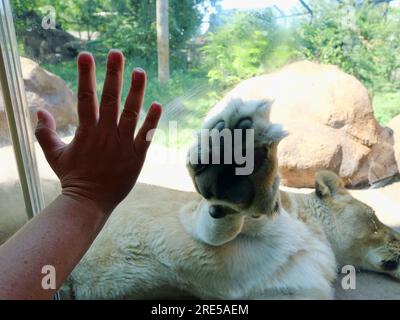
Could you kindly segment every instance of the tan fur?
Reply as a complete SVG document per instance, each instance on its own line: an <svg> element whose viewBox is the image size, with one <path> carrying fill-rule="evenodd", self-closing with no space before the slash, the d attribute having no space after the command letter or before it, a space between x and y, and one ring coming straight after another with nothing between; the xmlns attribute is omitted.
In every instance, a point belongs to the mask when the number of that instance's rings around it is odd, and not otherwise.
<svg viewBox="0 0 400 320"><path fill-rule="evenodd" d="M297 194L281 191L282 204L288 212L297 215L311 227L316 224L321 226L331 245L339 265L352 265L358 269L385 273L400 279L400 269L395 265L399 262L400 254L400 234L379 221L372 208L352 196L344 187L342 180L335 173L328 171L319 171L316 176L316 191L308 194ZM387 265L388 260L393 269L388 271Z"/></svg>
<svg viewBox="0 0 400 320"><path fill-rule="evenodd" d="M400 238L397 232L379 222L371 208L351 196L346 190L341 189L341 196L336 199L335 203L330 199L319 199L314 192L307 194L302 194L280 191L281 204L290 214L298 216L317 234L322 230L328 234L339 265L352 265L360 269L386 273L400 279L398 269L393 271L383 270L382 261L387 261L400 256ZM180 210L183 204L190 202L195 203L202 199L197 193L177 191L171 189L138 183L132 193L128 197L117 209L113 217L92 248L91 253L97 252L95 260L96 274L101 274L103 267L109 265L115 255L125 254L127 258L132 254L144 255L143 250L135 251L135 243L131 244L129 251L118 252L118 237L131 232L129 228L121 229L123 225L131 226L133 217L136 221L135 228L145 228L148 233L157 232L153 226L146 225L146 221L166 221L174 230L172 237L177 241L184 241L189 249L193 245L199 245L184 232L179 221L172 219L162 219L172 213ZM2 219L0 239L0 243L4 242L15 229L25 221L24 209L19 195L18 184L10 184L3 185L0 189ZM166 286L153 294L142 295L145 297L180 297L191 296L187 292L171 291L170 287ZM59 193L58 182L48 181L44 183L45 194L49 200ZM220 264L224 257L224 249L216 247L218 254L214 255ZM183 252L183 259L189 259L193 253L191 249ZM75 296L69 296L68 286L63 286L64 297L75 298ZM280 298L277 294L266 295L259 298ZM89 254L85 259L83 265L91 261ZM109 281L116 281L117 275L113 274ZM340 228L350 223L349 228L340 230ZM331 217L336 219L323 219L326 214ZM109 292L109 296L115 296L115 292ZM14 220L20 220L17 227ZM337 221L332 226L331 221ZM333 277L330 272L327 277ZM157 195L155 202L153 196ZM119 230L117 235L114 230ZM89 274L94 274L92 269ZM103 292L106 297L108 292ZM350 204L346 213L346 207ZM118 225L117 229L112 227Z"/></svg>
<svg viewBox="0 0 400 320"><path fill-rule="evenodd" d="M198 191L204 198L192 194L146 186L136 187L133 193L134 197L127 200L119 207L63 287L62 294L79 298L128 298L192 296L208 299L260 299L264 298L309 299L313 298L328 299L333 297L332 283L335 277L335 258L328 241L317 224L311 228L302 220L286 211L279 203L279 179L277 175L277 144L285 135L280 126L270 123L266 115L270 104L263 101L244 102L236 100L225 106L222 111L206 121L205 127L212 127L223 121L227 130L233 130L244 119L251 121L255 138L253 150L259 152L257 169L246 176L239 178L224 166L200 164L196 161L188 162L189 172ZM215 218L209 212L217 206L225 215ZM233 188L244 186L239 192L225 193ZM190 150L202 148L199 141ZM251 197L241 197L245 192L253 192Z"/></svg>
<svg viewBox="0 0 400 320"><path fill-rule="evenodd" d="M321 172L316 175L316 191L308 195L279 192L277 170L277 144L284 134L279 125L271 124L268 117L270 104L258 101L244 103L238 100L218 108L206 121L205 127L214 125L223 119L231 131L241 119L251 119L255 130L255 148L265 148L259 168L248 176L239 184L222 185L226 189L237 186L246 186L241 192L254 189L254 197L250 198L248 203L239 202L213 194L204 198L198 194L139 184L123 203L115 211L93 244L63 286L61 292L64 297L83 299L114 298L167 298L187 296L209 299L274 299L279 298L314 299L328 299L333 297L332 282L335 278L336 258L340 265L350 264L356 267L390 274L398 278L399 236L379 221L369 207L350 196L337 176L330 172ZM213 187L226 178L232 179L228 172L221 176L214 166L201 170L190 162L189 171L199 193L207 193L205 187ZM218 205L228 214L218 219L211 217L209 209ZM47 196L56 190L50 188L44 192Z"/></svg>

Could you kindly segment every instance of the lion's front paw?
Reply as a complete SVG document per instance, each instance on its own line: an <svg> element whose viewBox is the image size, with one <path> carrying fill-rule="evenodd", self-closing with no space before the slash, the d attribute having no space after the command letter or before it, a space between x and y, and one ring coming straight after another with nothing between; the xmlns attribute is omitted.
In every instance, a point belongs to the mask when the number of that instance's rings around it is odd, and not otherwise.
<svg viewBox="0 0 400 320"><path fill-rule="evenodd" d="M277 193L271 189L277 189L276 177L277 173L276 145L286 135L280 125L271 124L269 120L269 112L270 104L265 101L259 101L243 102L239 100L234 100L229 103L219 113L208 118L199 134L197 143L190 149L188 157L188 167L198 192L213 204L226 206L239 210L246 208L251 208L255 211L269 210L265 202L274 201L266 193ZM258 206L263 202L262 208Z"/></svg>

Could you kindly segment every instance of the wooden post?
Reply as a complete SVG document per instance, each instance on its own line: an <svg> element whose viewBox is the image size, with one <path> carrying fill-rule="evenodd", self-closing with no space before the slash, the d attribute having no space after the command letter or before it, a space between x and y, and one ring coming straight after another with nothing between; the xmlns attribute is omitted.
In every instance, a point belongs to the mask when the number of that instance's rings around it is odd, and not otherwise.
<svg viewBox="0 0 400 320"><path fill-rule="evenodd" d="M169 57L169 33L168 10L168 0L157 0L156 3L157 29L157 41L158 63L158 79L160 83L164 83L168 82L170 78Z"/></svg>

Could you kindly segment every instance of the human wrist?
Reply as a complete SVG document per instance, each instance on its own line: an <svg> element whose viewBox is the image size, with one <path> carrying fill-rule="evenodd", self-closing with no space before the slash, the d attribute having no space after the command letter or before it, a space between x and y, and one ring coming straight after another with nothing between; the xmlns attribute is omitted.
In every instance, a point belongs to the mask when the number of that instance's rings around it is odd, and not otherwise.
<svg viewBox="0 0 400 320"><path fill-rule="evenodd" d="M78 190L72 190L67 188L62 190L61 197L73 202L76 206L82 207L82 211L88 212L94 215L97 215L101 217L108 217L112 212L114 208L112 205L108 205L101 202L87 194L83 192L79 192Z"/></svg>

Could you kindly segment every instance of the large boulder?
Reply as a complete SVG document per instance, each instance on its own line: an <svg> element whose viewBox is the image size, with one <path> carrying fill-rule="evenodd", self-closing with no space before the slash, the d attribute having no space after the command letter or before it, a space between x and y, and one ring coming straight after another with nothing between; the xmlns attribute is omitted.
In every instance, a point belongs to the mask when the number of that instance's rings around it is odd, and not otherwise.
<svg viewBox="0 0 400 320"><path fill-rule="evenodd" d="M76 97L61 78L43 69L35 62L29 59L21 57L21 64L26 95L29 109L29 113L33 124L36 123L36 112L39 107L50 111L55 118L58 132L69 132L76 124L77 119L76 110ZM9 143L10 139L6 118L3 99L0 96L0 144Z"/></svg>
<svg viewBox="0 0 400 320"><path fill-rule="evenodd" d="M348 186L352 187L369 185L396 175L398 170L394 155L392 130L380 126L375 119L367 89L354 77L341 71L338 67L331 65L323 65L307 61L302 61L290 64L273 73L251 78L241 83L225 96L220 103L223 105L228 99L239 98L244 100L265 99L273 101L271 112L271 120L276 123L281 123L290 135L282 141L279 147L279 166L283 184L295 187L313 187L315 172L322 169L332 170L342 177Z"/></svg>
<svg viewBox="0 0 400 320"><path fill-rule="evenodd" d="M390 121L388 125L393 131L394 133L394 146L397 163L399 169L400 171L400 115L398 115Z"/></svg>

